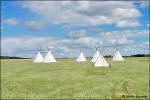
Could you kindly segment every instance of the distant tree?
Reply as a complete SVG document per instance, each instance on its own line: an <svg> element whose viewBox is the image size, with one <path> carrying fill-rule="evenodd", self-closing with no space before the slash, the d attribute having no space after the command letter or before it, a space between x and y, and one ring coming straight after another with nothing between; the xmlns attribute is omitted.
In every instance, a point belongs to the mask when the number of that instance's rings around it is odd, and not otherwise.
<svg viewBox="0 0 150 100"><path fill-rule="evenodd" d="M138 54L134 55L131 55L131 57L149 57L150 55L150 54Z"/></svg>
<svg viewBox="0 0 150 100"><path fill-rule="evenodd" d="M4 56L0 56L0 59L32 59L30 58L26 58L16 57Z"/></svg>
<svg viewBox="0 0 150 100"><path fill-rule="evenodd" d="M110 55L107 55L105 56L104 57L108 58L113 56Z"/></svg>

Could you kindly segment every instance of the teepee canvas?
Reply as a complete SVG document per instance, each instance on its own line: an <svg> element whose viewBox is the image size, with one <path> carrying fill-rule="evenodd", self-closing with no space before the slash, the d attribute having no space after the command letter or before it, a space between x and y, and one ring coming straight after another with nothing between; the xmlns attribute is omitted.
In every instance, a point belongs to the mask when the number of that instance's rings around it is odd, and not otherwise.
<svg viewBox="0 0 150 100"><path fill-rule="evenodd" d="M94 66L97 67L109 67L108 63L107 62L101 53L99 51L99 55L96 60Z"/></svg>
<svg viewBox="0 0 150 100"><path fill-rule="evenodd" d="M121 55L118 49L117 48L115 54L112 59L114 61L124 61L124 59Z"/></svg>
<svg viewBox="0 0 150 100"><path fill-rule="evenodd" d="M85 59L83 52L81 50L80 54L76 60L78 62L85 62L86 61L86 57Z"/></svg>
<svg viewBox="0 0 150 100"><path fill-rule="evenodd" d="M98 57L100 53L99 52L97 47L96 50L96 51L93 57L90 62L93 62L94 63Z"/></svg>
<svg viewBox="0 0 150 100"><path fill-rule="evenodd" d="M55 59L51 53L51 52L48 48L48 52L45 57L43 61L45 63L49 63L56 62L56 60Z"/></svg>
<svg viewBox="0 0 150 100"><path fill-rule="evenodd" d="M33 62L35 63L39 62L43 62L43 58L40 52L39 50Z"/></svg>

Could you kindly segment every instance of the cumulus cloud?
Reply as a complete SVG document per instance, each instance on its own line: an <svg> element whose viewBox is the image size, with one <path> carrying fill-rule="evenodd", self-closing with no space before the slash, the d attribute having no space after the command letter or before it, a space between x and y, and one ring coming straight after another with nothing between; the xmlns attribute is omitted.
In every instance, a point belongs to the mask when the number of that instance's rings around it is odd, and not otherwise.
<svg viewBox="0 0 150 100"><path fill-rule="evenodd" d="M139 7L141 8L145 8L150 6L149 3L149 1L140 1L139 4L140 2Z"/></svg>
<svg viewBox="0 0 150 100"><path fill-rule="evenodd" d="M135 45L129 48L132 50L132 54L149 54L149 44L150 44L147 40L146 42L143 42L139 44Z"/></svg>
<svg viewBox="0 0 150 100"><path fill-rule="evenodd" d="M147 25L148 29L150 27L150 23L148 23Z"/></svg>
<svg viewBox="0 0 150 100"><path fill-rule="evenodd" d="M140 26L142 25L138 22L140 21L134 20L121 20L123 21L118 21L116 26L119 27L123 28L134 27Z"/></svg>
<svg viewBox="0 0 150 100"><path fill-rule="evenodd" d="M25 23L23 27L30 30L37 31L41 30L45 28L45 25L43 23L34 21L29 21L25 22Z"/></svg>
<svg viewBox="0 0 150 100"><path fill-rule="evenodd" d="M149 30L122 30L124 31L119 31L105 32L107 33L103 32L99 33L99 35L105 38L106 36L106 38L109 37L113 39L119 39L124 37L128 38L129 37L133 37L144 36L148 36L149 34Z"/></svg>
<svg viewBox="0 0 150 100"><path fill-rule="evenodd" d="M72 38L77 38L86 36L86 31L84 30L79 30L77 31L73 31L69 32L69 37Z"/></svg>
<svg viewBox="0 0 150 100"><path fill-rule="evenodd" d="M112 14L115 18L116 17L123 19L126 19L139 17L143 14L139 13L141 12L134 8L117 8L115 9L114 9Z"/></svg>
<svg viewBox="0 0 150 100"><path fill-rule="evenodd" d="M105 32L103 29L95 28L87 28L89 29L84 30L86 29L77 30L73 31L75 30L71 30L68 34L68 38L78 38L88 36L89 34L93 34L97 35L98 33Z"/></svg>
<svg viewBox="0 0 150 100"><path fill-rule="evenodd" d="M50 46L53 53L55 57L76 57L79 52L81 48L86 52L87 52L86 56L92 56L93 54L94 53L90 51L94 51L93 50L96 42L98 45L102 45L103 43L100 39L96 38L88 37L82 37L74 39L72 38L67 38L60 40L48 37L35 37L29 36L31 37L19 37L3 38L2 41L1 45L2 51L2 55L16 56L27 57L34 57L39 47L43 48L41 49L45 51L46 51L46 47L49 46ZM60 54L61 52L61 56ZM15 45L12 45L13 44ZM32 51L33 50L35 51ZM45 53L44 54L45 56ZM27 55L28 54L30 55Z"/></svg>
<svg viewBox="0 0 150 100"><path fill-rule="evenodd" d="M14 18L9 18L11 19L7 19L2 22L5 24L6 24L14 26L18 24L20 22L18 20Z"/></svg>
<svg viewBox="0 0 150 100"><path fill-rule="evenodd" d="M129 2L125 1L100 1L102 2L96 1L33 1L31 2L25 2L21 7L28 9L40 18L38 21L28 21L24 23L23 27L30 30L37 31L44 29L46 25L53 24L59 24L63 28L69 30L67 37L61 39L57 39L53 37L35 37L31 36L13 37L2 38L1 43L2 55L7 55L26 57L34 57L37 50L40 46L45 52L48 45L51 49L55 57L76 57L80 51L81 47L84 50L85 56L93 56L95 51L94 47L95 45L99 46L102 51L104 55L112 55L115 48L119 48L120 52L124 55L128 55L138 53L146 53L149 49L148 47L149 43L147 42L140 43L136 45L133 45L133 40L129 39L130 37L149 36L149 30L133 30L111 31L105 31L101 29L95 28L84 29L80 26L95 26L107 24L113 24L118 27L123 28L136 27L141 25L137 19L143 15L136 7L132 1ZM8 19L3 22L10 25L17 25L19 21L13 18L14 19ZM74 27L81 27L81 30L73 30ZM46 54L42 52L43 56Z"/></svg>
<svg viewBox="0 0 150 100"><path fill-rule="evenodd" d="M22 5L22 7L29 9L34 13L39 15L43 18L41 20L46 23L53 24L69 24L73 26L85 26L92 25L94 26L106 24L116 24L122 27L124 25L120 24L120 23L125 20L134 19L135 21L138 17L142 16L141 12L135 7L134 2L118 1L100 1L102 2L96 1L34 1L29 3L27 2ZM138 26L141 24L137 21L133 23L135 24L134 25L132 24L128 25L128 27Z"/></svg>
<svg viewBox="0 0 150 100"><path fill-rule="evenodd" d="M33 54L34 53L29 51L31 50L36 50L36 51L41 47L45 46L46 49L47 43L49 41L53 41L53 38L49 37L50 38L44 37L36 37L28 36L24 36L22 37L14 37L2 38L1 43L1 47L2 51L1 51L3 55L8 55L6 54L14 56L22 55L23 56L30 53L31 53L32 56Z"/></svg>
<svg viewBox="0 0 150 100"><path fill-rule="evenodd" d="M30 37L27 41L25 37L19 38L11 37L13 38L6 38L2 40L2 55L16 56L27 57L34 57L36 54L37 50L41 45L42 50L45 50L45 53L42 52L43 57L44 56L46 52L46 46L50 45L53 54L54 54L55 57L76 57L80 51L81 47L83 49L86 57L93 56L94 52L95 52L94 47L94 42L99 42L100 46L100 48L102 51L104 55L113 55L114 49L115 51L116 46L113 47L112 44L109 44L109 46L107 46L108 44L97 38L86 37L73 40L74 39L65 39L61 40L53 39L49 39L46 37L41 38L39 37ZM127 43L126 46L120 46L116 47L119 48L121 53L124 55L128 55L136 53L144 53L143 49L144 50L145 50L147 54L148 48L148 44L147 42L140 45L133 46L129 45L126 39L121 39L117 42L120 44ZM35 51L30 51L30 50L34 50ZM14 44L16 45L12 45L12 43ZM41 42L38 41L40 40ZM105 44L105 48L104 46Z"/></svg>
<svg viewBox="0 0 150 100"><path fill-rule="evenodd" d="M130 50L131 48L135 48L134 50L142 47L143 45L145 48L145 52L149 48L146 48L148 43L147 42L140 47L136 46L137 47L133 47L133 40L130 40L128 39L129 37L146 36L149 34L148 30L128 30L120 31L104 32L100 30L98 31L99 30L95 31L93 28L93 31L99 36L93 37L89 37L86 32L89 32L89 30L73 31L67 35L75 35L76 38L70 38L67 37L63 39L57 39L53 37L36 37L30 36L16 37L2 38L1 42L2 54L2 55L6 55L26 57L34 57L37 50L40 46L45 52L47 46L50 46L53 53L55 57L76 57L78 53L79 53L81 48L84 50L85 54L85 56L90 57L88 56L93 56L94 51L95 53L94 47L95 45L99 46L102 51L104 55L112 55L115 48L117 48L121 49L122 54L127 55L128 53L123 49ZM83 32L84 35L80 35L76 37L76 33L78 34L79 32ZM45 53L41 53L44 55L45 55ZM30 51L30 50L34 50L35 51ZM92 32L91 29L90 32Z"/></svg>

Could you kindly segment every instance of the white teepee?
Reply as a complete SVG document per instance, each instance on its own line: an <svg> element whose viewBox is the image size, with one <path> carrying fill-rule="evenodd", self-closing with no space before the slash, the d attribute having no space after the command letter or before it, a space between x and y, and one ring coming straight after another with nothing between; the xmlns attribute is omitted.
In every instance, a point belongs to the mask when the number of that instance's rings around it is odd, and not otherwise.
<svg viewBox="0 0 150 100"><path fill-rule="evenodd" d="M33 62L35 63L39 62L43 62L43 58L40 52L39 50Z"/></svg>
<svg viewBox="0 0 150 100"><path fill-rule="evenodd" d="M99 50L99 55L96 60L94 66L97 67L109 67L108 63L107 62Z"/></svg>
<svg viewBox="0 0 150 100"><path fill-rule="evenodd" d="M86 61L86 57L85 59L83 52L81 50L80 54L76 60L78 62L85 62Z"/></svg>
<svg viewBox="0 0 150 100"><path fill-rule="evenodd" d="M56 61L52 54L51 53L50 49L48 47L48 52L45 57L43 61L45 63L49 63L56 62Z"/></svg>
<svg viewBox="0 0 150 100"><path fill-rule="evenodd" d="M96 47L96 51L93 57L90 62L93 62L94 63L98 57L100 53L99 52L98 47Z"/></svg>
<svg viewBox="0 0 150 100"><path fill-rule="evenodd" d="M118 49L117 48L115 54L112 59L114 61L124 61L124 59L121 55Z"/></svg>

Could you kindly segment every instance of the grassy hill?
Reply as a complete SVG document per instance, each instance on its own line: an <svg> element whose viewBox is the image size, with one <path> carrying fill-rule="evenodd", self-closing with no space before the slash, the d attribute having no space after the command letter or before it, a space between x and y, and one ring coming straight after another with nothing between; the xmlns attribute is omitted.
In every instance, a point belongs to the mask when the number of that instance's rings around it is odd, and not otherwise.
<svg viewBox="0 0 150 100"><path fill-rule="evenodd" d="M57 59L56 63L47 64L39 63L35 63L30 59L23 60L13 59L5 59L1 60L1 98L4 99L117 99L127 97L125 98L130 99L149 98L149 57L131 57L127 58L126 57L124 62L112 62L110 58L106 58L109 64L113 64L111 68L94 68L93 63L89 63L90 59L86 62L80 63L75 62L75 59Z"/></svg>

